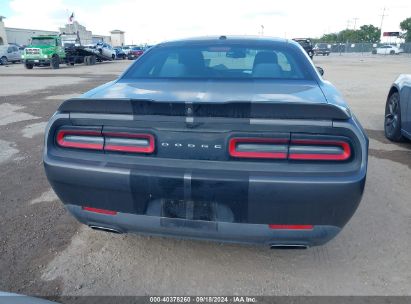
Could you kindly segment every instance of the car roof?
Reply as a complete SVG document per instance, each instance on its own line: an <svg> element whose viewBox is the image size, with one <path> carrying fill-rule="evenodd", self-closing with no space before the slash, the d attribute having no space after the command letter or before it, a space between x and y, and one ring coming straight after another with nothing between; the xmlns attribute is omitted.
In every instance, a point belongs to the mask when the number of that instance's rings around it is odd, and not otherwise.
<svg viewBox="0 0 411 304"><path fill-rule="evenodd" d="M193 45L204 45L218 43L231 44L241 44L246 43L251 45L272 44L286 44L288 43L293 44L297 42L283 38L272 37L264 36L230 36L222 35L220 36L210 36L196 37L181 39L177 40L167 41L157 44L157 46L170 46Z"/></svg>

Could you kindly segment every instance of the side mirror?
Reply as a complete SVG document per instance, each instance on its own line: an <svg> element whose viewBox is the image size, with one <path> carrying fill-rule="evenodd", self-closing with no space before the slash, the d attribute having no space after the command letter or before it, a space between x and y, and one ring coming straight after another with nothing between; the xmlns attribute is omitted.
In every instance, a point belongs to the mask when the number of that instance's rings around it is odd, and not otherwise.
<svg viewBox="0 0 411 304"><path fill-rule="evenodd" d="M323 76L324 74L324 69L322 68L317 66L316 68L320 75Z"/></svg>

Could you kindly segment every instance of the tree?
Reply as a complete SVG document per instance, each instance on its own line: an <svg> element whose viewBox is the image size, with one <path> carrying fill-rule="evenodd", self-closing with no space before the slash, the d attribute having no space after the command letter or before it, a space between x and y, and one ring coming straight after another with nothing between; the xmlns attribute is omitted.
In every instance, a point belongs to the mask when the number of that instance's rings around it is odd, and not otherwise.
<svg viewBox="0 0 411 304"><path fill-rule="evenodd" d="M365 42L376 43L380 41L381 34L381 30L377 27L374 26L370 24L371 25L362 25L360 28L358 37L359 41Z"/></svg>
<svg viewBox="0 0 411 304"><path fill-rule="evenodd" d="M410 17L404 20L400 23L400 28L404 31L406 31L405 36L404 34L405 42L411 42L411 17Z"/></svg>
<svg viewBox="0 0 411 304"><path fill-rule="evenodd" d="M346 29L341 31L337 33L331 33L325 34L318 40L320 41L330 43L342 43L351 42L355 43L362 42L375 43L380 41L381 31L378 27L376 27L370 24L371 25L362 25L358 30Z"/></svg>

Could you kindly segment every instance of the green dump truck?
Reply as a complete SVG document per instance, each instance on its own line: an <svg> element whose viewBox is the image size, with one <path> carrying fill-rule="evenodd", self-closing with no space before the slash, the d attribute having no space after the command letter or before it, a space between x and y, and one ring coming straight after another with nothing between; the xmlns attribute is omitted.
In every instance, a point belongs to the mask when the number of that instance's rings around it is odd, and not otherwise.
<svg viewBox="0 0 411 304"><path fill-rule="evenodd" d="M25 48L22 58L27 69L31 69L35 66L50 66L54 69L58 69L60 63L66 62L66 53L64 48L62 45L60 36L37 36L31 38L31 44Z"/></svg>
<svg viewBox="0 0 411 304"><path fill-rule="evenodd" d="M79 39L78 34L73 35L66 34L57 36L49 35L32 37L30 45L25 48L22 58L27 69L33 69L34 66L49 66L54 69L58 69L60 64L64 63L68 65L73 65L77 63L83 63L87 65L92 65L98 62L109 60L114 60L114 58L110 56L105 56L101 49L98 49L92 46L82 46Z"/></svg>

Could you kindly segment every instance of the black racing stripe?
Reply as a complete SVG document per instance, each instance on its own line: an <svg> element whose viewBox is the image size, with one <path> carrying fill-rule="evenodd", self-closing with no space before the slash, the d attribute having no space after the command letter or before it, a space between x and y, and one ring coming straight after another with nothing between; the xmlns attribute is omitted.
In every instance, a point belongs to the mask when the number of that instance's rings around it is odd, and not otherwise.
<svg viewBox="0 0 411 304"><path fill-rule="evenodd" d="M249 174L246 172L224 171L205 170L203 171L193 171L191 180L192 196L193 201L207 202L216 204L218 210L222 210L227 209L231 211L234 216L233 221L236 222L246 222L248 217L249 199L248 188L249 190ZM220 218L220 220L232 221L219 214L224 218Z"/></svg>
<svg viewBox="0 0 411 304"><path fill-rule="evenodd" d="M184 174L184 170L173 170L165 168L141 167L131 169L130 174L130 185L135 212L139 214L143 214L146 212L147 206L150 201L166 199L183 200L185 196Z"/></svg>

